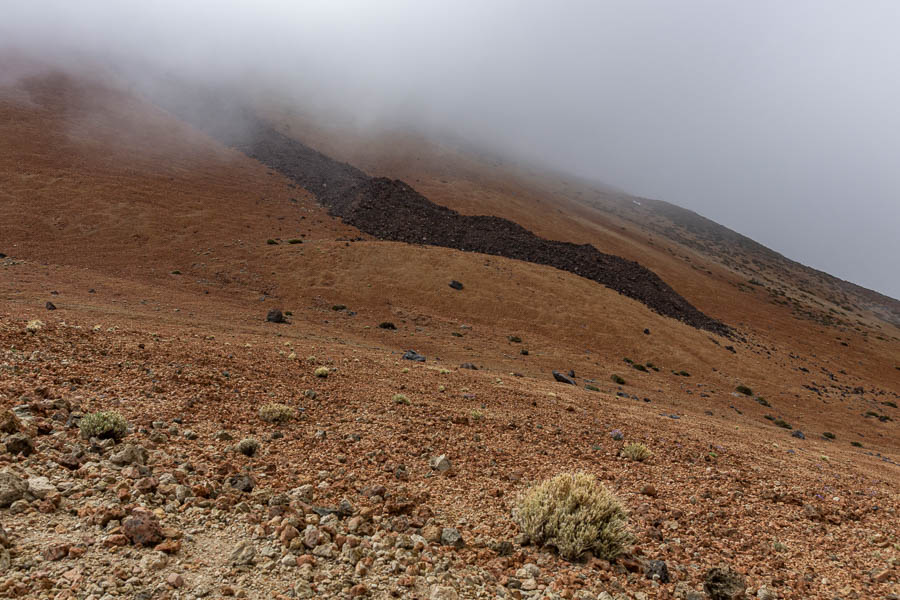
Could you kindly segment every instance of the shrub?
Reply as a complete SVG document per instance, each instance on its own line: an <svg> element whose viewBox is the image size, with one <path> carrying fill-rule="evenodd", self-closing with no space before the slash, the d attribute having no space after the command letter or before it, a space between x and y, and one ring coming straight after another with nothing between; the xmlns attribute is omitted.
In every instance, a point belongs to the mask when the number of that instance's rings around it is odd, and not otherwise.
<svg viewBox="0 0 900 600"><path fill-rule="evenodd" d="M611 560L622 554L632 539L626 528L627 515L620 501L591 475L579 472L561 474L537 484L529 489L518 499L515 518L519 527L536 545L553 547L565 559L574 560L590 549L596 557Z"/></svg>
<svg viewBox="0 0 900 600"><path fill-rule="evenodd" d="M392 399L394 403L399 404L409 405L410 401L404 394L398 393L393 395Z"/></svg>
<svg viewBox="0 0 900 600"><path fill-rule="evenodd" d="M127 432L128 424L125 418L117 412L113 411L98 411L87 415L82 418L79 423L79 427L83 437L88 438L110 439L119 440L123 438Z"/></svg>
<svg viewBox="0 0 900 600"><path fill-rule="evenodd" d="M621 430L617 429L615 429L610 432L611 439L618 441L623 440L624 436Z"/></svg>
<svg viewBox="0 0 900 600"><path fill-rule="evenodd" d="M473 420L478 421L480 421L484 416L482 412L474 408L471 412L471 416Z"/></svg>
<svg viewBox="0 0 900 600"><path fill-rule="evenodd" d="M260 418L265 421L272 423L286 422L292 419L295 413L294 409L286 405L278 403L269 403L261 406L258 412Z"/></svg>
<svg viewBox="0 0 900 600"><path fill-rule="evenodd" d="M831 432L826 432L823 432L822 436L830 440L833 440L837 437Z"/></svg>
<svg viewBox="0 0 900 600"><path fill-rule="evenodd" d="M641 462L648 459L652 456L652 452L643 444L634 442L625 445L622 450L622 455L631 460Z"/></svg>
<svg viewBox="0 0 900 600"><path fill-rule="evenodd" d="M246 456L250 457L254 456L260 447L260 443L256 440L252 438L245 438L238 443L235 447L237 451Z"/></svg>
<svg viewBox="0 0 900 600"><path fill-rule="evenodd" d="M677 375L684 377L689 377L691 376L690 373L684 370L682 370L678 372Z"/></svg>
<svg viewBox="0 0 900 600"><path fill-rule="evenodd" d="M647 368L643 365L639 363L636 363L631 366L635 369L642 372L647 372Z"/></svg>
<svg viewBox="0 0 900 600"><path fill-rule="evenodd" d="M391 322L386 321L384 322L379 323L378 328L388 330L396 330L397 328L395 324Z"/></svg>
<svg viewBox="0 0 900 600"><path fill-rule="evenodd" d="M774 420L774 424L779 427L787 429L792 429L792 425L780 418Z"/></svg>
<svg viewBox="0 0 900 600"><path fill-rule="evenodd" d="M527 356L529 355L529 350L525 348L521 348L523 349L520 349L520 355Z"/></svg>
<svg viewBox="0 0 900 600"><path fill-rule="evenodd" d="M753 395L752 389L744 385L739 385L736 387L736 391L741 394L749 396Z"/></svg>
<svg viewBox="0 0 900 600"><path fill-rule="evenodd" d="M336 304L331 307L331 310L336 311L342 311L346 309L346 305L340 304Z"/></svg>
<svg viewBox="0 0 900 600"><path fill-rule="evenodd" d="M510 341L508 342L516 343L520 343L523 341L522 340L519 336L511 335L506 338Z"/></svg>
<svg viewBox="0 0 900 600"><path fill-rule="evenodd" d="M296 245L294 244L302 244L304 240L297 238L292 238L287 241L288 244Z"/></svg>
<svg viewBox="0 0 900 600"><path fill-rule="evenodd" d="M328 367L323 366L316 369L315 369L314 373L316 377L325 378L327 378L329 374L329 370Z"/></svg>
<svg viewBox="0 0 900 600"><path fill-rule="evenodd" d="M269 245L276 245L279 243L274 239L270 239L267 239L266 243Z"/></svg>
<svg viewBox="0 0 900 600"><path fill-rule="evenodd" d="M44 323L39 320L35 319L27 322L25 330L29 333L33 334L40 330L44 327Z"/></svg>
<svg viewBox="0 0 900 600"><path fill-rule="evenodd" d="M862 444L860 442L856 441L851 441L851 446L862 448Z"/></svg>
<svg viewBox="0 0 900 600"><path fill-rule="evenodd" d="M882 404L893 408L898 408L898 406L895 402L891 401L883 401Z"/></svg>
<svg viewBox="0 0 900 600"><path fill-rule="evenodd" d="M771 404L763 397L758 397L754 400L756 400L756 402L765 407L771 407Z"/></svg>
<svg viewBox="0 0 900 600"><path fill-rule="evenodd" d="M600 388L594 385L590 384L586 384L585 387L586 390L598 392L600 391Z"/></svg>
<svg viewBox="0 0 900 600"><path fill-rule="evenodd" d="M615 383L620 385L624 385L627 383L626 382L623 378L616 374L611 375L611 380Z"/></svg>

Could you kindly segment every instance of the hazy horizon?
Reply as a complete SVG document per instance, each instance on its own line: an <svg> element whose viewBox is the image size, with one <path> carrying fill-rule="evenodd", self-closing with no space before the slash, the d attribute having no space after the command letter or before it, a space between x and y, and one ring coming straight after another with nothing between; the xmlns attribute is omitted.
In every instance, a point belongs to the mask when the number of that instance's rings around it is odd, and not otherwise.
<svg viewBox="0 0 900 600"><path fill-rule="evenodd" d="M436 137L451 134L486 149L685 207L745 235L801 263L900 299L900 171L893 164L900 151L900 39L893 33L900 20L900 4L885 2L617 2L411 2L292 2L268 0L222 4L206 0L183 5L168 0L136 6L108 1L37 0L8 8L0 27L0 45L72 70L90 61L102 61L143 85L154 85L150 73L167 73L203 84L226 86L250 97L271 96L308 110L337 110L363 128L398 123Z"/></svg>

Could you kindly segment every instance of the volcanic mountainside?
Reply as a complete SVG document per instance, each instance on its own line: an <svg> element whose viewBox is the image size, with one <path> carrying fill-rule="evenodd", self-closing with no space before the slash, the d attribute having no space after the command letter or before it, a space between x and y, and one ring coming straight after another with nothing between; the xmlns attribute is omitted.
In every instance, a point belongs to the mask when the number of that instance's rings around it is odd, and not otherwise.
<svg viewBox="0 0 900 600"><path fill-rule="evenodd" d="M593 280L642 303L660 314L676 319L696 328L725 336L732 335L729 327L699 311L653 272L636 262L601 252L589 244L578 244L544 239L509 220L493 216L469 216L432 202L403 181L380 177L372 177L351 165L337 161L282 133L244 111L232 111L227 118L198 117L196 111L181 111L181 115L207 132L264 164L280 172L314 194L330 214L380 240L431 245L504 257L549 266ZM220 124L227 121L230 125L223 129Z"/></svg>

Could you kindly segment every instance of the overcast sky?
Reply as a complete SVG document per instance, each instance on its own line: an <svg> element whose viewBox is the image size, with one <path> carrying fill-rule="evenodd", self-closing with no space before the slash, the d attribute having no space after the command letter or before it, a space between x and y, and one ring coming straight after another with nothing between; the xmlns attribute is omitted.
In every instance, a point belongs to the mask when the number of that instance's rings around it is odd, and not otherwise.
<svg viewBox="0 0 900 600"><path fill-rule="evenodd" d="M140 74L135 65L285 95L304 108L339 107L361 124L408 123L432 131L450 131L472 141L699 212L801 262L900 298L900 2L896 1L605 1L449 0L445 1L349 2L158 0L151 2L30 0L5 5L0 23L0 42L72 62L100 58Z"/></svg>

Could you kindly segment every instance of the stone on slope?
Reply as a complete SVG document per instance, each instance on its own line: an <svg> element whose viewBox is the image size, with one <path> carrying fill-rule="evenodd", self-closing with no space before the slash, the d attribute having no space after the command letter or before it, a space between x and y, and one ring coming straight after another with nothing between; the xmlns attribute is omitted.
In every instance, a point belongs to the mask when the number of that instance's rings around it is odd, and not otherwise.
<svg viewBox="0 0 900 600"><path fill-rule="evenodd" d="M27 485L25 480L18 476L12 473L4 471L0 473L0 507L8 507L14 502L23 498L27 490Z"/></svg>
<svg viewBox="0 0 900 600"><path fill-rule="evenodd" d="M576 385L576 382L570 377L553 369L552 374L555 380L559 382L571 385Z"/></svg>

